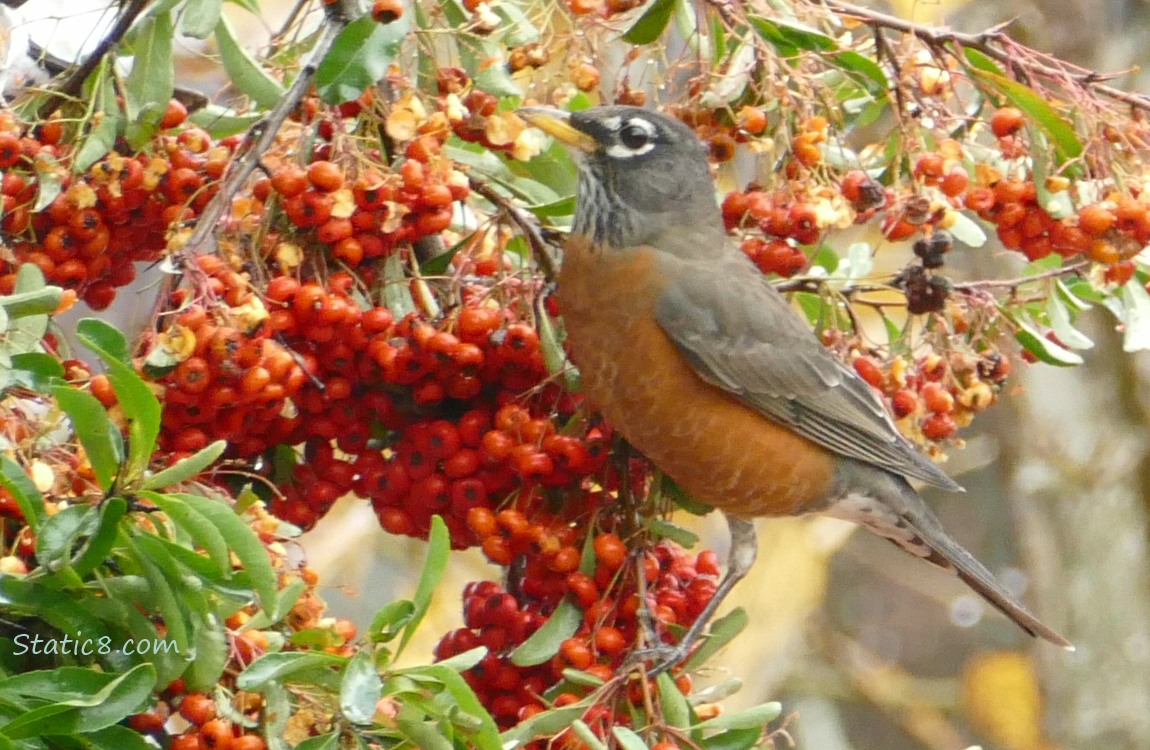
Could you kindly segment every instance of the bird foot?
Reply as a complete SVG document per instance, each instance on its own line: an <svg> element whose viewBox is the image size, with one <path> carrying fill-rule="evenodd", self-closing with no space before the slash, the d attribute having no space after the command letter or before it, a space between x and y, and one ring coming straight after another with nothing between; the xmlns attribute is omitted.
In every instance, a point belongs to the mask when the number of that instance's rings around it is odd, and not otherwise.
<svg viewBox="0 0 1150 750"><path fill-rule="evenodd" d="M689 655L691 651L690 644L660 644L653 646L637 649L632 652L624 667L624 672L632 670L643 664L648 677L653 677L682 663Z"/></svg>

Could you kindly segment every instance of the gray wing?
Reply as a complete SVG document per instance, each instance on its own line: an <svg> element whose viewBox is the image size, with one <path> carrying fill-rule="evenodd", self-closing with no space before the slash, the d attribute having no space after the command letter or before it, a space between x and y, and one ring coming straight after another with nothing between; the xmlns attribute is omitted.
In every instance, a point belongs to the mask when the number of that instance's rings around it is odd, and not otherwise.
<svg viewBox="0 0 1150 750"><path fill-rule="evenodd" d="M727 391L757 411L832 452L953 491L962 489L900 435L877 394L854 372L825 349L781 295L742 258L690 265L669 277L689 280L671 283L656 302L656 319L703 380Z"/></svg>

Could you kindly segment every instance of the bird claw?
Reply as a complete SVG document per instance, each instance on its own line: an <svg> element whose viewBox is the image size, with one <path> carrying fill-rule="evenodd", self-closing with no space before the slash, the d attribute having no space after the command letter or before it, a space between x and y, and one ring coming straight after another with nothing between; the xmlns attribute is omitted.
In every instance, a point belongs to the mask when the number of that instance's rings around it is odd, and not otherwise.
<svg viewBox="0 0 1150 750"><path fill-rule="evenodd" d="M674 645L666 644L661 644L634 650L624 666L624 672L629 671L643 665L647 676L653 677L678 665L684 661L690 653L690 645L678 644Z"/></svg>

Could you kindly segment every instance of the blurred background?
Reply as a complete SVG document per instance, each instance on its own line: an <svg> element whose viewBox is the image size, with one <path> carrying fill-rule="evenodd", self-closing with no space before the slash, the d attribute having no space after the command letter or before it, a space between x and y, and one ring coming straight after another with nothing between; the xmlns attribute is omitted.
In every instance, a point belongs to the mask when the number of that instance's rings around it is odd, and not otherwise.
<svg viewBox="0 0 1150 750"><path fill-rule="evenodd" d="M787 730L800 750L958 750L974 744L1002 750L1150 749L1150 553L1148 545L1150 358L1124 354L1109 313L1095 309L1082 328L1098 343L1078 369L1018 366L1010 394L963 433L968 447L952 450L946 470L968 489L965 495L927 495L954 536L1025 598L1042 618L1078 645L1073 654L1032 641L951 578L920 563L879 539L828 519L760 521L760 562L728 602L748 609L752 624L703 678L720 696L742 679L742 690L723 700L730 709L773 699L783 701ZM1145 91L1146 75L1137 70L1150 50L1150 2L1143 0L902 0L889 3L862 3L917 22L975 33L1008 21L1008 33L1026 44L1099 72L1120 71L1115 86ZM364 627L380 604L411 593L423 555L423 543L384 534L366 502L345 499L301 544L324 583L332 612ZM7 12L0 44L8 46L7 69L23 85L35 84L17 61L28 39L70 60L98 38L107 3L83 0L34 0ZM465 583L496 574L476 552L457 555L424 632L428 642L409 649L408 659L426 661L436 638L461 622L459 595ZM233 8L232 18L254 49L280 26L295 2L262 0L263 19ZM213 93L220 87L207 49L189 45L181 50L181 84ZM138 295L121 295L108 315L130 332L152 309L147 276L141 276ZM984 249L964 269L974 278L1012 273L1007 261ZM704 534L704 544L725 553L725 524L714 518L679 520Z"/></svg>

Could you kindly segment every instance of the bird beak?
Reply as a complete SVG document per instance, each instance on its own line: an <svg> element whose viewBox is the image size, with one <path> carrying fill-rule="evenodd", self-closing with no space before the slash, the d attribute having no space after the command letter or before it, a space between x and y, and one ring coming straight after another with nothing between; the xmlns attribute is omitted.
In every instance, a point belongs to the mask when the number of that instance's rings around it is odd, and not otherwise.
<svg viewBox="0 0 1150 750"><path fill-rule="evenodd" d="M570 113L560 110L547 107L525 107L517 110L517 114L530 125L539 129L555 138L564 144L588 153L592 153L598 149L598 142L589 135L577 129L570 124Z"/></svg>

